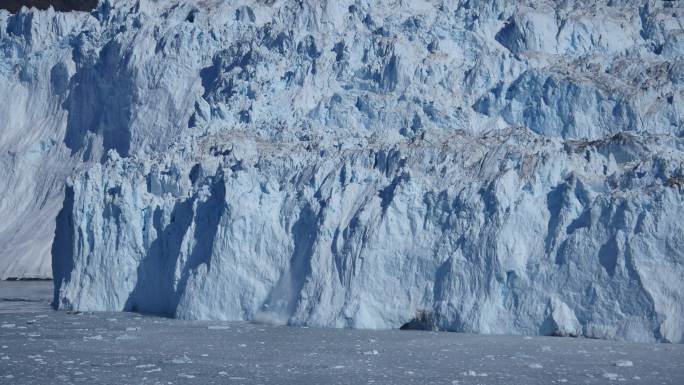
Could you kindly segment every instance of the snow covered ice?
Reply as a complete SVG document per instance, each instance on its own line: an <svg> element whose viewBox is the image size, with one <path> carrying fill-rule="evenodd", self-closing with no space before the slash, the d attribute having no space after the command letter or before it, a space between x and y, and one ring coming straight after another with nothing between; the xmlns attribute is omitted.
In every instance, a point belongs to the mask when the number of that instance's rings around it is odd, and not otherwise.
<svg viewBox="0 0 684 385"><path fill-rule="evenodd" d="M684 341L684 172L682 7L674 2L514 1L122 1L104 1L91 13L26 10L13 14L0 10L0 117L0 176L1 180L0 269L2 276L55 276L55 303L61 310L137 311L197 320L255 320L277 324L380 329L411 328L499 334L578 336L646 342Z"/></svg>

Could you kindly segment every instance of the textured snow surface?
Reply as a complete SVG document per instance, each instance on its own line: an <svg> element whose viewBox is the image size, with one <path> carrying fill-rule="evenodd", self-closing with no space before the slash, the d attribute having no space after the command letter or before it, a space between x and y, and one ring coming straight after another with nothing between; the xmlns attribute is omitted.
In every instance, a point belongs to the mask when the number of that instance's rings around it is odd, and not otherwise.
<svg viewBox="0 0 684 385"><path fill-rule="evenodd" d="M45 275L52 244L55 302L61 309L142 311L190 319L257 320L298 325L368 328L410 327L488 333L537 334L680 342L684 339L684 197L682 100L684 87L682 8L674 2L614 2L601 6L592 1L304 1L105 1L92 13L21 12L15 15L0 12L0 75L5 86L0 92L4 134L0 138L1 213L2 275Z"/></svg>

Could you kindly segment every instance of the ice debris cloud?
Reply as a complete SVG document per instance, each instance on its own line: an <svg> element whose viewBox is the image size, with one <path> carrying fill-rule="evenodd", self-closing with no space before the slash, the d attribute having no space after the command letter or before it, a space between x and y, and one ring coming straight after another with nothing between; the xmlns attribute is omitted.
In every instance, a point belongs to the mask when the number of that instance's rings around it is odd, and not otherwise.
<svg viewBox="0 0 684 385"><path fill-rule="evenodd" d="M102 1L93 12L22 11L15 14L0 12L1 77L6 86L0 93L0 113L7 117L0 143L0 170L4 179L0 239L9 247L0 258L3 274L20 269L31 275L51 264L55 280L55 305L60 309L141 311L192 319L260 320L297 325L366 328L420 328L489 333L535 334L679 342L684 339L683 125L681 112L684 76L681 21L684 10L673 2L513 1L123 1Z"/></svg>

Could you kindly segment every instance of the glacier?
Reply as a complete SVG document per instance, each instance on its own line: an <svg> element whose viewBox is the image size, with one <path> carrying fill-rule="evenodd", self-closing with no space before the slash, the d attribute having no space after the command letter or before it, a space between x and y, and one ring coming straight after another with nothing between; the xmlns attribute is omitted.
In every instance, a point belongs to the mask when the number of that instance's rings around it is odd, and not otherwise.
<svg viewBox="0 0 684 385"><path fill-rule="evenodd" d="M8 276L54 276L54 305L60 309L146 312L187 319L254 320L295 325L380 329L406 327L486 333L534 334L667 342L684 342L684 199L682 99L684 95L684 7L668 1L580 1L270 0L102 1L90 13L27 9L14 13L0 11L1 97L0 175L1 185L0 274Z"/></svg>

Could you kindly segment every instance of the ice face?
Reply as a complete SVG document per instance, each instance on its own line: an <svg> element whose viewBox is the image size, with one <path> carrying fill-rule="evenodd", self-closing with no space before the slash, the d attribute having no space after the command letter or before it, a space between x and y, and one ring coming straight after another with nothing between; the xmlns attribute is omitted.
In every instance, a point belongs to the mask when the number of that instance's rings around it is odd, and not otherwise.
<svg viewBox="0 0 684 385"><path fill-rule="evenodd" d="M681 251L674 246L681 240L682 199L679 187L646 171L678 165L680 140L656 145L654 140L624 136L596 142L565 143L540 137L524 129L502 131L487 137L460 134L399 144L374 143L357 149L306 149L308 143L286 144L231 137L219 139L234 149L254 147L244 155L210 155L193 165L172 155L160 163L112 157L105 165L96 165L70 182L65 215L57 228L75 226L55 245L67 244L55 260L73 267L61 282L58 300L61 308L87 310L133 310L171 315L182 318L238 320L264 317L289 324L365 328L397 328L426 312L437 329L499 333L533 333L647 340L681 341Z"/></svg>
<svg viewBox="0 0 684 385"><path fill-rule="evenodd" d="M91 14L31 10L14 14L0 13L0 38L4 54L0 74L7 87L0 92L0 108L8 122L1 140L0 170L7 181L0 210L8 218L0 232L4 245L2 275L45 274L51 249L57 307L84 310L135 310L195 319L248 320L258 318L288 324L367 328L397 328L406 324L438 329L492 333L578 335L646 341L681 341L684 328L682 229L682 59L679 41L681 9L632 4L604 6L581 0L560 5L549 2L395 2L377 1L228 2L102 2Z"/></svg>

